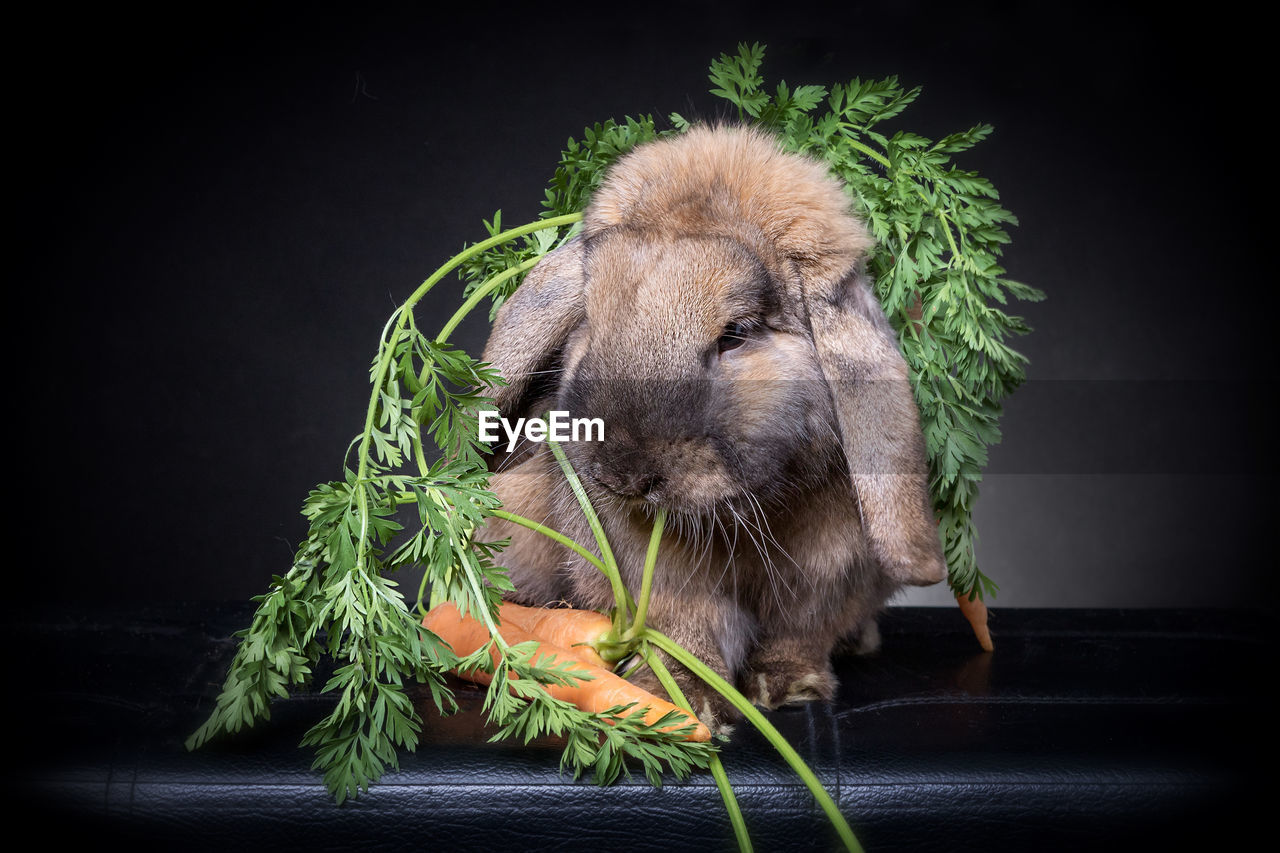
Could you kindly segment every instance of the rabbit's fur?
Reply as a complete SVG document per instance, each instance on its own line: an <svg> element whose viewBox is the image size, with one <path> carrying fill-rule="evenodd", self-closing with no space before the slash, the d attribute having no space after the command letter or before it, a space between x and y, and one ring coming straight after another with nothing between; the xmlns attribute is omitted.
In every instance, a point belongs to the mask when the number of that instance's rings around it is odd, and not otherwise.
<svg viewBox="0 0 1280 853"><path fill-rule="evenodd" d="M484 355L511 384L491 389L503 417L533 417L551 408L605 420L605 441L572 443L564 447L598 512L628 588L637 594L656 507L670 512L655 572L648 624L671 636L765 707L834 695L831 651L843 639L866 651L877 646L876 613L901 584L932 584L946 575L930 502L923 440L903 358L862 268L872 240L837 181L816 161L780 151L773 139L761 132L718 126L643 145L614 165L585 213L582 236L543 259L499 312ZM510 569L520 603L606 609L614 603L609 584L598 570L546 537L495 518L485 536L512 540L499 560ZM491 487L510 511L544 523L592 549L595 543L578 504L546 445L527 445L510 455L497 446ZM733 718L728 706L679 667L672 668L698 714L711 725ZM636 677L661 694L650 674Z"/></svg>

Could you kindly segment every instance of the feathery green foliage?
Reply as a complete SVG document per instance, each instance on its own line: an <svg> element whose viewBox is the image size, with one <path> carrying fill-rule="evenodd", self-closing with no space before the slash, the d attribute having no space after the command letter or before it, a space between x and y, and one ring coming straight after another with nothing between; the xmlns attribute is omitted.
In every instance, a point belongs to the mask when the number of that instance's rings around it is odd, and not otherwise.
<svg viewBox="0 0 1280 853"><path fill-rule="evenodd" d="M262 597L251 626L237 635L241 641L214 711L186 743L192 750L219 733L231 733L269 717L270 701L306 684L322 654L339 664L322 691L338 695L336 707L304 736L303 745L316 748L315 766L338 803L365 790L398 763L399 750L414 751L423 722L405 690L407 683L426 684L439 713L457 709L444 675L449 669L481 666L493 674L483 707L499 738L566 737L561 766L576 778L588 773L604 785L629 772L627 758L639 764L652 784L661 785L663 767L679 778L706 767L716 747L682 740L689 727L660 731L674 720L644 723L642 709L620 708L593 714L551 697L541 685L571 683L586 674L565 663L533 662L533 644L508 647L496 633L497 607L512 583L493 558L500 545L475 541L474 533L497 506L481 456L475 411L488 400L472 390L502 381L494 372L465 353L418 331L412 306L446 273L487 247L483 242L439 269L389 320L371 372L372 389L363 431L353 440L343 480L317 485L302 508L311 528L291 570ZM486 623L494 636L490 645L461 660L419 621L428 608L447 600ZM411 608L390 576L409 565L426 569L414 604ZM493 236L491 245L569 223L563 217ZM417 528L407 531L393 516L408 504L417 508ZM423 435L429 436L442 456L428 465ZM545 252L554 242L534 236L526 245ZM495 664L489 654L493 645L500 651Z"/></svg>

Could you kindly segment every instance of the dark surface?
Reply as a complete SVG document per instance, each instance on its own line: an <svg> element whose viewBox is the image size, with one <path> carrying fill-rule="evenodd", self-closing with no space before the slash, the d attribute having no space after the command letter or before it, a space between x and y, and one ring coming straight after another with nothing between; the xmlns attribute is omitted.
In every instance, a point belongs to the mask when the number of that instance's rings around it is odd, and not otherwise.
<svg viewBox="0 0 1280 853"><path fill-rule="evenodd" d="M1149 849L1156 841L1178 848L1209 840L1229 850L1263 819L1251 807L1271 742L1262 729L1259 673L1264 671L1265 625L1259 616L1226 611L1108 610L1001 610L993 615L997 650L981 654L957 610L901 607L885 616L883 650L875 656L837 660L842 686L838 699L768 715L825 783L869 850ZM653 789L641 777L604 789L558 775L555 745L490 744L477 709L478 689L460 686L462 714L439 720L421 700L428 721L421 746L368 794L340 808L332 804L298 741L332 703L327 696L303 695L275 704L270 722L188 754L181 743L210 709L235 647L228 635L249 622L246 605L189 605L67 610L17 627L23 642L46 650L44 676L15 664L41 717L18 728L17 750L28 755L9 796L24 814L68 841L83 833L174 849L384 849L390 847L528 850L731 850L733 840L716 790L707 775ZM758 851L832 849L832 836L808 792L755 732L739 726L723 756Z"/></svg>

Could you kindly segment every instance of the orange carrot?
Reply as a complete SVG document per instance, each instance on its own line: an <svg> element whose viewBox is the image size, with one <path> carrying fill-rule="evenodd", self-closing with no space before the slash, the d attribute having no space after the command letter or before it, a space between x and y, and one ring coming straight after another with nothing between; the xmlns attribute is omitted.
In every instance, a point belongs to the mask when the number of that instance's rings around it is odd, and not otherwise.
<svg viewBox="0 0 1280 853"><path fill-rule="evenodd" d="M574 668L584 671L592 677L590 681L580 681L577 686L545 685L546 690L552 697L572 703L584 711L599 713L614 707L636 703L634 710L648 706L649 710L644 717L646 723L652 724L671 711L678 711L696 724L696 729L686 736L687 740L704 742L710 739L710 730L691 713L647 692L603 668L577 662ZM464 617L451 602L434 607L424 618L423 625L449 644L458 656L470 655L489 641L489 634L483 623L469 616ZM567 650L545 641L510 622L505 622L500 628L501 635L510 646L531 640L539 644L534 656L535 663L540 663L553 654L558 662L573 657ZM482 684L489 684L492 677L482 671L458 672L461 677ZM491 653L496 663L499 654L495 648Z"/></svg>
<svg viewBox="0 0 1280 853"><path fill-rule="evenodd" d="M575 659L587 664L607 669L613 669L598 653L593 644L606 638L612 629L612 622L608 617L598 612L589 610L538 608L521 606L512 602L504 602L500 608L500 619L504 625L511 624L547 642L563 648Z"/></svg>
<svg viewBox="0 0 1280 853"><path fill-rule="evenodd" d="M979 598L975 596L971 598L964 593L956 595L956 599L963 613L970 623L983 650L989 652L993 650L993 643L987 622L988 612L984 602Z"/></svg>

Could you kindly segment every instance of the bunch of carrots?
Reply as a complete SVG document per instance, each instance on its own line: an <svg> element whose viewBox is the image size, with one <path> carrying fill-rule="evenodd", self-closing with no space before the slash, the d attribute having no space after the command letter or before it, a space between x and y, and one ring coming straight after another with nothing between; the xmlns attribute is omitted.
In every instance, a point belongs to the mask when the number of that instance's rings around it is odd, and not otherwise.
<svg viewBox="0 0 1280 853"><path fill-rule="evenodd" d="M705 742L710 740L710 731L694 714L646 691L615 674L592 645L609 636L612 624L608 617L595 611L568 609L531 608L505 601L499 608L500 634L509 646L532 641L538 645L533 662L545 665L554 662L573 661L575 685L544 685L553 698L569 702L588 712L601 713L616 709L647 709L643 720L651 725L673 711L687 720L660 729L664 731L694 724L694 729L685 736L690 741ZM467 657L489 643L490 635L484 623L461 613L453 603L446 602L430 610L423 619L422 625L449 644L457 657ZM465 679L487 686L493 678L480 668L454 673ZM496 664L500 652L494 647L490 653Z"/></svg>
<svg viewBox="0 0 1280 853"><path fill-rule="evenodd" d="M536 663L574 661L575 685L545 685L549 694L589 712L601 713L620 708L647 709L643 720L651 725L673 710L688 720L662 729L666 730L694 723L695 727L685 739L704 743L710 739L709 729L690 711L652 694L616 675L596 650L595 645L607 640L612 627L611 619L599 612L564 608L532 608L505 601L499 608L500 634L509 646L534 641L538 649L533 658ZM430 610L423 619L422 625L449 644L458 658L467 657L489 643L490 635L483 622L461 613L453 603L446 602ZM973 626L982 648L990 652L992 645L986 623L986 608L980 599L959 595L956 599ZM491 675L479 668L454 673L467 680L484 685L491 683ZM490 653L496 664L499 653L495 647Z"/></svg>

